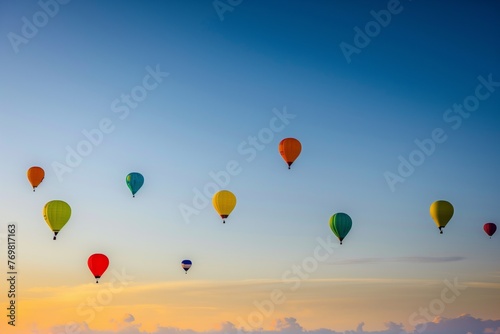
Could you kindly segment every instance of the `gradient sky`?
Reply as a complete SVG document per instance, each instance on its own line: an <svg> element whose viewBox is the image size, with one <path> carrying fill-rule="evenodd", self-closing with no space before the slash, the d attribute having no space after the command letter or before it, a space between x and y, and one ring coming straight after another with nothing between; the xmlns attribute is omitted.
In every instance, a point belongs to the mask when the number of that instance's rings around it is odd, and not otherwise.
<svg viewBox="0 0 500 334"><path fill-rule="evenodd" d="M16 224L17 259L16 327L8 326L5 314L0 324L1 333L67 334L72 333L236 333L242 328L248 331L299 333L500 333L500 235L489 239L482 229L484 222L500 222L499 200L500 86L500 6L498 2L368 1L179 1L39 1L3 1L0 5L1 56L0 69L0 126L3 185L0 195L0 263L7 279L6 226ZM42 214L43 205L54 198L68 202L73 214L55 242ZM214 190L230 189L238 198L236 207L224 225L210 203ZM456 212L441 236L429 213L429 205L440 198L452 202ZM277 150L279 140L291 136L301 140L303 151L289 171ZM329 228L328 220L335 212L347 212L354 222L342 247ZM92 253L107 253L111 264L97 286L86 264ZM36 165L46 169L45 181L33 193L26 177L27 168ZM133 199L124 178L132 171L143 173L146 183ZM5 313L8 305L6 278L1 280L0 302ZM188 257L194 264L186 276L179 263Z"/></svg>

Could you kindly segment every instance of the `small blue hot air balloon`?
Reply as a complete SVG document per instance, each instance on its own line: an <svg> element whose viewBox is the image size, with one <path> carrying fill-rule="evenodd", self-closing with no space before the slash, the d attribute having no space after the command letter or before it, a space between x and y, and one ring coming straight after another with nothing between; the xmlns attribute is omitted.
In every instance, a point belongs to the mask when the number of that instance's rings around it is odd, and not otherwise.
<svg viewBox="0 0 500 334"><path fill-rule="evenodd" d="M142 174L135 172L133 172L128 174L126 178L126 182L128 187L132 193L133 197L135 197L135 195L140 188L141 188L144 183L144 178Z"/></svg>
<svg viewBox="0 0 500 334"><path fill-rule="evenodd" d="M187 272L191 266L192 265L192 261L190 260L183 260L181 263L182 268L185 270L185 271L187 275Z"/></svg>

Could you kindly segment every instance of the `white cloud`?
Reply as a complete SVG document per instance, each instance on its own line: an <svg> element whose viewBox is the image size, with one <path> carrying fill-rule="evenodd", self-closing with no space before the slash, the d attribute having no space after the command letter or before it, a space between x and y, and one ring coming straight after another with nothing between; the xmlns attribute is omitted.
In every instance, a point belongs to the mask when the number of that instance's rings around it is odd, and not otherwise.
<svg viewBox="0 0 500 334"><path fill-rule="evenodd" d="M124 314L123 322L125 322L129 323L134 321L135 319L133 315L131 314L126 314L125 316Z"/></svg>
<svg viewBox="0 0 500 334"><path fill-rule="evenodd" d="M125 314L121 321L117 323L117 327L115 330L101 331L91 329L84 323L73 325L72 330L68 330L68 326L55 326L46 334L256 334L330 334L443 334L462 334L466 333L477 334L500 334L500 320L485 320L465 314L455 318L445 318L439 317L430 322L425 323L418 326L413 331L407 332L401 323L389 322L385 323L385 329L378 331L364 331L364 322L360 323L355 330L349 330L342 332L324 328L311 330L304 329L295 317L287 317L277 320L274 330L266 330L246 331L236 327L233 323L229 322L221 323L220 329L200 332L189 329L181 329L173 327L159 327L155 330L151 332L140 330L141 324L134 324L135 319L132 314Z"/></svg>
<svg viewBox="0 0 500 334"><path fill-rule="evenodd" d="M475 334L479 334L486 333L487 330L494 328L498 328L500 325L500 320L483 320L479 318L476 318L468 314L464 314L456 318L440 318L417 327L417 331L414 333L429 334L461 334L469 332Z"/></svg>
<svg viewBox="0 0 500 334"><path fill-rule="evenodd" d="M278 319L275 326L276 330L281 331L279 332L294 333L302 333L303 331L303 327L299 324L297 322L296 318L290 317L291 318Z"/></svg>

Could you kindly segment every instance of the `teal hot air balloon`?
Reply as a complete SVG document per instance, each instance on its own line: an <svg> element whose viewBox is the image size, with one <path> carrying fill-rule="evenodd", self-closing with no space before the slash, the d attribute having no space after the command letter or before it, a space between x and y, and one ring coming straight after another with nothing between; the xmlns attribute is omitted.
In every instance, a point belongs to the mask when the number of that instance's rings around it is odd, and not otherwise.
<svg viewBox="0 0 500 334"><path fill-rule="evenodd" d="M142 186L144 183L144 178L142 174L136 172L132 172L127 175L126 180L127 185L131 192L134 198L137 192Z"/></svg>
<svg viewBox="0 0 500 334"><path fill-rule="evenodd" d="M336 213L330 218L329 225L332 231L337 237L339 239L341 246L343 240L349 232L352 226L352 221L348 214L342 213Z"/></svg>

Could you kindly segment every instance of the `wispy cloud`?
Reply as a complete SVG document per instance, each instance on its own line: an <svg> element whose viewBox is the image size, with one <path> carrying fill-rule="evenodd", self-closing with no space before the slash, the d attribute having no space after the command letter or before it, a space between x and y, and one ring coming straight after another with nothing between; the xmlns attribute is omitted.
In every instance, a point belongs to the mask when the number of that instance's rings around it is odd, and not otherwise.
<svg viewBox="0 0 500 334"><path fill-rule="evenodd" d="M268 287L281 286L286 283L281 279L249 279L245 280L219 280L215 281L205 280L150 282L146 284L131 283L123 294L132 295L143 295L146 293L158 293L165 292L186 294L187 292L196 294L205 293L238 292L241 294L241 289L248 289L254 293L256 287ZM25 295L32 299L60 300L61 298L70 299L81 299L96 293L96 284L94 283L80 285L68 286L32 287L26 290ZM353 277L341 278L338 277L334 278L314 278L304 279L311 285L321 285L333 283L345 284L415 284L440 284L441 280L398 278L383 278L367 277L363 278ZM343 262L350 261L360 261L358 263L365 263L363 258L353 260L345 260L333 264L351 264ZM104 289L111 285L104 283L98 285Z"/></svg>
<svg viewBox="0 0 500 334"><path fill-rule="evenodd" d="M500 282L468 282L467 285L471 287L487 289L500 289Z"/></svg>
<svg viewBox="0 0 500 334"><path fill-rule="evenodd" d="M378 257L356 258L352 259L340 260L329 262L330 264L339 265L359 264L374 263L400 262L403 263L435 263L450 262L461 261L467 258L460 256L435 257L409 256L411 257Z"/></svg>

